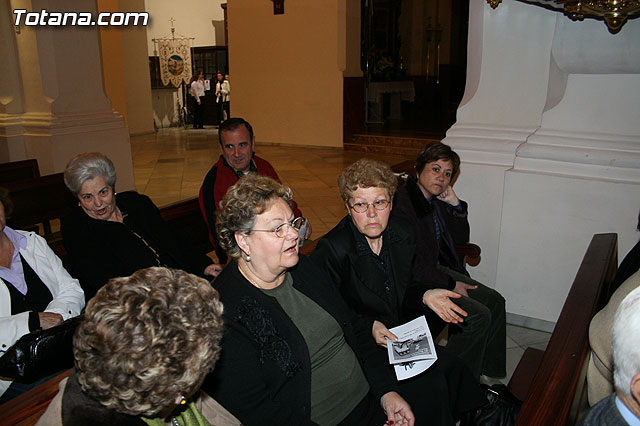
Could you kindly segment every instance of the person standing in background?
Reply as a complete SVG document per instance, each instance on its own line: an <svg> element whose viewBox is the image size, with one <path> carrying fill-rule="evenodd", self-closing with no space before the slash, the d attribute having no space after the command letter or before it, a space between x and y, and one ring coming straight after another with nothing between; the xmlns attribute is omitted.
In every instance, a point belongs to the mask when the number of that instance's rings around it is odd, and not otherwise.
<svg viewBox="0 0 640 426"><path fill-rule="evenodd" d="M190 87L190 94L196 100L195 108L193 128L196 129L203 129L204 115L204 111L205 89L203 73L199 72L193 76L192 81Z"/></svg>
<svg viewBox="0 0 640 426"><path fill-rule="evenodd" d="M218 71L217 75L216 90L216 99L218 115L218 124L230 118L230 86L229 82L225 77L222 72Z"/></svg>

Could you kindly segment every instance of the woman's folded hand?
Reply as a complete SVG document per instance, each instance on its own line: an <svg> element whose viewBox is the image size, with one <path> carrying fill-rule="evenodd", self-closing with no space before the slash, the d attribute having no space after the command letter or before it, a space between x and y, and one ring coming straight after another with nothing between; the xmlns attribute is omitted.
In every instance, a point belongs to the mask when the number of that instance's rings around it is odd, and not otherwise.
<svg viewBox="0 0 640 426"><path fill-rule="evenodd" d="M63 319L61 315L56 313L48 312L40 312L39 317L40 325L42 329L48 329L62 323Z"/></svg>

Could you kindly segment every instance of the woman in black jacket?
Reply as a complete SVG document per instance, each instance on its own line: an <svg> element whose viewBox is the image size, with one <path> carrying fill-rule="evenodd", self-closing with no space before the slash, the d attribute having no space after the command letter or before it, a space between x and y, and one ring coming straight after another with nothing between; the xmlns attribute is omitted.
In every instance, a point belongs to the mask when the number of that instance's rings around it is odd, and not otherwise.
<svg viewBox="0 0 640 426"><path fill-rule="evenodd" d="M368 332L351 313L325 274L307 259L298 255L298 232L304 224L304 219L294 217L289 204L292 198L291 190L270 178L254 174L243 177L226 193L217 216L217 227L220 244L232 260L214 282L225 308L223 316L225 327L221 357L214 371L202 387L245 425L356 425L414 424L414 415L408 404L396 391L397 387L385 368L386 356L378 351ZM430 419L423 415L418 424L429 424Z"/></svg>
<svg viewBox="0 0 640 426"><path fill-rule="evenodd" d="M64 174L65 185L79 200L78 206L62 219L61 230L64 244L68 254L71 272L79 279L87 301L111 278L130 275L140 269L152 266L163 266L181 269L199 276L216 275L221 268L203 253L196 252L188 238L177 232L163 221L158 209L148 197L132 191L115 194L116 171L110 159L99 153L83 153L73 158L66 167Z"/></svg>
<svg viewBox="0 0 640 426"><path fill-rule="evenodd" d="M373 338L379 346L386 347L386 339L396 340L396 336L388 329L421 315L431 315L426 305L433 295L411 281L411 270L415 247L415 237L409 225L400 219L390 218L393 196L397 186L397 179L387 165L373 160L361 159L343 171L338 181L341 194L348 212L347 216L321 239L310 258L328 273L348 304L367 324ZM407 394L422 394L421 405L430 405L430 411L435 415L442 403L447 408L433 424L453 424L458 416L468 410L482 406L487 400L467 367L456 357L443 348L437 347L438 360L434 366L420 375L399 383L399 389ZM456 297L456 293L450 292L449 297ZM434 399L438 399L439 404L434 404Z"/></svg>

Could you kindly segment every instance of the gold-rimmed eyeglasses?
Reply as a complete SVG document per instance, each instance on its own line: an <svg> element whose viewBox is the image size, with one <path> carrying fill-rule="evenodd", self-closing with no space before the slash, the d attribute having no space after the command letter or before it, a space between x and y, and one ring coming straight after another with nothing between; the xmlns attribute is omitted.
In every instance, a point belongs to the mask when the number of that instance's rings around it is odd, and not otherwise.
<svg viewBox="0 0 640 426"><path fill-rule="evenodd" d="M252 231L263 232L273 232L277 238L284 238L290 228L294 229L298 234L302 228L306 225L307 221L304 217L298 217L289 222L285 222L272 229L266 230L253 229Z"/></svg>
<svg viewBox="0 0 640 426"><path fill-rule="evenodd" d="M391 201L384 199L380 199L382 200L377 200L372 203L360 202L354 204L349 206L350 208L359 213L363 213L368 212L369 206L373 206L377 210L385 210L389 205Z"/></svg>

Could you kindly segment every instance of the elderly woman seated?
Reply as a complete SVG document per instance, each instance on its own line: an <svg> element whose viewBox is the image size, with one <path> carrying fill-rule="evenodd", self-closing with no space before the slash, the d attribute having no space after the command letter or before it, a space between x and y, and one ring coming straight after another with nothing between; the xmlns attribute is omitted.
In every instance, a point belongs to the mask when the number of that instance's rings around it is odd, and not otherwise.
<svg viewBox="0 0 640 426"><path fill-rule="evenodd" d="M298 254L299 231L303 225L303 219L294 217L290 204L292 193L290 189L267 177L251 174L241 178L224 196L217 218L218 237L222 247L233 260L221 273L214 283L225 306L224 318L225 322L224 348L216 370L206 379L203 389L213 396L246 425L382 425L387 421L397 424L414 424L414 415L408 404L395 390L395 381L388 373L386 356L378 351L367 329L362 326L348 309L327 276L309 260ZM416 419L421 424L427 424L430 420L425 416Z"/></svg>
<svg viewBox="0 0 640 426"><path fill-rule="evenodd" d="M83 426L88 425L164 425L167 420L173 425L239 425L238 421L207 395L198 392L205 375L212 369L219 355L222 330L221 316L223 308L217 293L207 281L183 271L159 267L142 269L129 277L111 279L88 304L83 319L74 336L74 350L75 366L69 377L60 384L60 391L39 421L39 425Z"/></svg>
<svg viewBox="0 0 640 426"><path fill-rule="evenodd" d="M34 232L16 231L6 225L6 219L11 214L13 206L5 189L0 189L0 282L0 346L2 354L22 336L40 329L47 329L59 324L64 320L79 314L85 303L83 292L77 280L71 277L45 240ZM0 402L5 402L37 385L40 381L30 384L22 384L0 379Z"/></svg>
<svg viewBox="0 0 640 426"><path fill-rule="evenodd" d="M327 272L350 307L367 322L371 340L386 348L386 338L398 340L388 329L416 317L428 313L423 285L413 282L411 273L415 247L415 237L408 223L390 216L393 196L397 186L397 179L386 164L373 160L361 159L345 169L340 176L338 182L340 193L345 203L347 216L321 239L311 256L312 260ZM487 401L471 372L462 361L445 349L437 347L438 359L435 365L419 376L399 383L399 389L409 394L422 394L420 405L428 407L431 425L452 425L457 417L466 411L484 405Z"/></svg>
<svg viewBox="0 0 640 426"><path fill-rule="evenodd" d="M64 245L67 251L72 273L78 277L88 300L112 277L127 276L140 269L152 266L162 266L182 269L199 276L216 275L221 268L203 253L196 252L187 237L176 232L163 221L158 209L148 197L132 191L115 193L116 173L113 163L101 153L83 153L73 158L66 167L64 174L65 185L79 200L79 205L62 220L61 228Z"/></svg>

